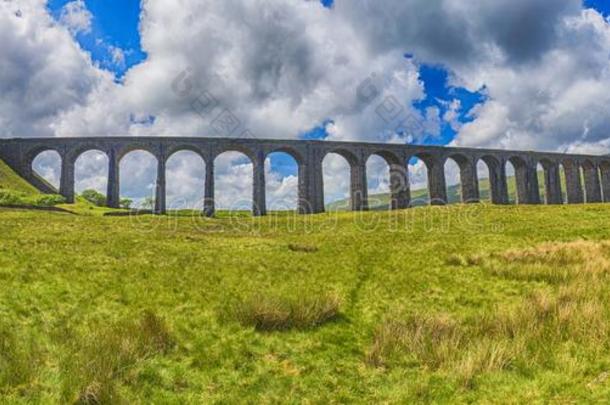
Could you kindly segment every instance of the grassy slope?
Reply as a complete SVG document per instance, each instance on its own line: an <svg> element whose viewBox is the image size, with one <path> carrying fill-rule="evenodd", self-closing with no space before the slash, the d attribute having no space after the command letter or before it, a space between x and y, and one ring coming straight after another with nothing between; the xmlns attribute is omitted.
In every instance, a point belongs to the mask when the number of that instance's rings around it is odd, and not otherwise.
<svg viewBox="0 0 610 405"><path fill-rule="evenodd" d="M590 240L610 239L610 206L502 207L457 206L420 208L398 213L328 214L307 217L273 216L261 219L121 218L75 216L58 213L0 210L0 337L13 333L20 345L33 345L35 350L23 350L23 365L32 368L18 383L0 388L7 400L54 402L71 387L80 348L86 343L103 353L111 346L95 332L118 320L137 319L142 310L150 310L166 320L177 345L165 354L146 355L111 377L117 381L119 396L128 401L145 403L260 402L340 401L369 402L389 401L490 402L511 398L515 402L606 400L610 394L610 385L605 376L610 368L610 350L603 339L599 345L543 341L533 343L549 346L544 358L481 373L466 387L452 370L436 369L411 358L387 367L376 368L365 362L375 331L386 317L405 319L413 313L446 313L454 317L478 319L485 314L495 315L498 306L517 306L535 289L553 290L555 286L540 280L502 278L479 265L453 266L457 254L464 257L515 248L526 248L545 241ZM230 302L256 294L265 296L311 294L330 291L342 298L341 319L311 330L263 333L243 326L226 314ZM318 247L317 251L308 253L290 250L289 243ZM607 299L599 302L609 311Z"/></svg>
<svg viewBox="0 0 610 405"><path fill-rule="evenodd" d="M389 208L390 194L375 194L369 196L369 204L372 209L381 210L385 210ZM412 190L411 194L413 206L423 206L427 205L428 197L428 193L427 188ZM447 195L450 204L461 202L461 185L452 185L447 187ZM491 197L490 194L489 180L485 178L479 180L479 186L481 201L489 201ZM349 205L349 200L338 200L327 205L327 211L345 210ZM513 202L516 201L516 187L514 177L508 176L508 186L509 200ZM544 181L543 172L538 173L540 193L542 198L544 195ZM561 187L565 190L565 185Z"/></svg>
<svg viewBox="0 0 610 405"><path fill-rule="evenodd" d="M4 191L18 196L19 201L15 201L14 205L42 205L39 201L45 199L45 195L16 173L0 159L0 191ZM65 210L75 213L86 215L102 215L107 212L116 211L103 207L96 207L81 197L77 196L75 204L57 204L56 206ZM45 178L39 177L41 181L46 182ZM54 186L47 184L52 188Z"/></svg>
<svg viewBox="0 0 610 405"><path fill-rule="evenodd" d="M6 189L30 195L39 194L38 190L33 186L25 180L18 175L0 159L0 189Z"/></svg>

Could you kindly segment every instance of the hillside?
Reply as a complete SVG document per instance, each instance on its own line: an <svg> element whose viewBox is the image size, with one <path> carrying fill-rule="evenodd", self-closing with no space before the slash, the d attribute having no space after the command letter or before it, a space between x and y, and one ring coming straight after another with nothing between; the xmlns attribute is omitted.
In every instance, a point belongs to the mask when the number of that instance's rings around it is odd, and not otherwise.
<svg viewBox="0 0 610 405"><path fill-rule="evenodd" d="M45 208L52 207L62 203L65 201L62 197L56 194L44 194L40 192L32 185L16 173L0 159L0 206L17 206ZM39 177L40 180L47 184L45 180Z"/></svg>
<svg viewBox="0 0 610 405"><path fill-rule="evenodd" d="M9 190L22 193L31 195L35 194L39 194L38 190L12 170L7 164L0 160L0 190Z"/></svg>
<svg viewBox="0 0 610 405"><path fill-rule="evenodd" d="M369 207L373 210L389 210L390 196L389 192L384 194L375 194L369 195ZM411 191L412 201L412 205L418 207L427 205L428 197L428 193L427 188L419 188ZM461 203L461 184L453 185L447 187L447 195L449 204ZM491 197L490 192L489 180L485 178L479 180L479 188L481 201L489 201ZM326 211L345 211L349 206L349 199L342 199L326 205ZM516 201L516 191L515 180L513 176L507 177L509 200L513 202ZM544 197L544 173L538 172L539 181L540 195Z"/></svg>
<svg viewBox="0 0 610 405"><path fill-rule="evenodd" d="M96 207L78 195L74 204L65 204L64 198L56 194L46 194L42 193L31 184L20 176L0 159L0 206L41 208L45 209L52 207L74 213L92 215L100 215L112 211L118 211L102 207ZM37 176L39 180L50 189L55 189L52 185L46 181L43 177Z"/></svg>
<svg viewBox="0 0 610 405"><path fill-rule="evenodd" d="M610 395L608 369L610 354L610 205L552 206L451 206L393 212L341 213L306 216L239 217L209 220L199 217L98 217L0 208L0 309L0 397L7 403L279 403L293 397L309 403L348 402L373 403L454 403L503 401L543 403L605 402Z"/></svg>

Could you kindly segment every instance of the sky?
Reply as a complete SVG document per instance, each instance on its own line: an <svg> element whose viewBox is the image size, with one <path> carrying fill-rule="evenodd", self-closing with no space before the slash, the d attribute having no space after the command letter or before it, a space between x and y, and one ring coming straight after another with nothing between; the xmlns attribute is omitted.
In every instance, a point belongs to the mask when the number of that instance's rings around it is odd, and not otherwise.
<svg viewBox="0 0 610 405"><path fill-rule="evenodd" d="M0 42L6 44L0 66L0 136L174 135L348 140L601 153L610 153L610 116L608 87L610 83L610 2L603 0L441 0L434 2L422 0L148 0L6 0L0 3ZM185 152L168 162L169 201L193 206L201 199L203 162ZM220 156L217 172L219 205L248 204L251 164L239 155ZM297 168L290 156L277 154L267 162L268 198L272 207L293 206L296 200ZM155 160L142 152L125 157L121 193L138 201L153 192ZM94 188L104 192L106 157L92 152L77 162L77 189ZM326 200L344 197L348 189L348 166L340 157L331 156L324 160ZM388 191L387 167L381 158L369 161L369 187L372 192ZM58 177L58 159L49 153L38 158L34 168L55 182ZM232 133L221 133L213 123L221 111L230 111L241 123ZM413 162L412 184L424 184L425 171L421 162ZM204 112L193 109L193 100L213 100L216 108ZM370 100L359 97L360 90L374 86L377 96ZM450 173L450 183L458 178Z"/></svg>

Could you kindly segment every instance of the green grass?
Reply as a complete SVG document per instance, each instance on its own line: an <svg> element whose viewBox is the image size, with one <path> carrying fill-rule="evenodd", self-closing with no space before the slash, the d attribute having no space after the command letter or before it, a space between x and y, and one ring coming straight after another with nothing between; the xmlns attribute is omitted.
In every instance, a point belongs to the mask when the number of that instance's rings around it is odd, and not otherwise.
<svg viewBox="0 0 610 405"><path fill-rule="evenodd" d="M65 200L62 196L55 194L46 194L42 193L28 182L21 177L0 159L0 206L27 207L33 207L42 208L55 207L75 214L91 216L102 216L109 212L126 211L95 206L80 196L76 195L76 200L74 204L65 204ZM46 182L45 179L39 176L40 181ZM50 188L54 187L47 183Z"/></svg>
<svg viewBox="0 0 610 405"><path fill-rule="evenodd" d="M38 194L39 193L37 189L17 174L5 163L0 159L0 190L10 190L14 192L30 195Z"/></svg>
<svg viewBox="0 0 610 405"><path fill-rule="evenodd" d="M0 209L0 401L16 403L117 402L135 403L424 402L604 402L610 395L610 206L455 206L412 209L400 212L341 213L299 217L282 214L263 218L223 215L218 220L185 214L172 216L109 217L7 209Z"/></svg>
<svg viewBox="0 0 610 405"><path fill-rule="evenodd" d="M59 195L53 194L45 194L41 193L33 186L13 171L13 170L0 159L0 206L16 206L39 207L52 207L64 203L65 199Z"/></svg>

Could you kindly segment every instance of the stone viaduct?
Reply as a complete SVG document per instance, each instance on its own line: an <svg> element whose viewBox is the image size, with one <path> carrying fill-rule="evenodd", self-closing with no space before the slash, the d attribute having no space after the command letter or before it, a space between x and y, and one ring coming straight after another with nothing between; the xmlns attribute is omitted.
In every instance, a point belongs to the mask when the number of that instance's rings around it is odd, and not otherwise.
<svg viewBox="0 0 610 405"><path fill-rule="evenodd" d="M391 144L318 141L175 137L88 137L84 138L17 138L0 140L0 158L18 173L44 192L55 192L33 172L32 163L37 155L48 150L56 151L62 159L59 193L70 202L74 201L75 163L80 155L93 149L107 154L109 165L108 169L107 204L111 207L119 207L119 172L121 159L131 151L144 150L155 156L158 163L155 205L155 212L164 213L166 209L166 193L165 166L168 158L178 151L188 150L199 154L205 162L204 213L209 216L214 215L214 161L217 156L228 151L242 152L253 163L253 187L252 198L254 215L266 215L265 179L264 162L269 153L282 152L292 155L298 166L298 188L299 198L298 211L303 214L324 212L324 196L322 162L327 153L335 153L344 157L351 167L351 209L356 210L368 210L366 162L370 156L377 155L385 160L390 168L391 208L396 209L408 208L411 204L407 162L414 157L421 159L425 164L428 174L428 190L431 204L441 205L448 201L444 167L448 159L454 160L460 168L462 202L479 202L480 196L477 169L478 162L483 160L489 171L491 201L495 204L509 204L506 168L508 161L514 166L517 189L518 204L549 204L610 202L610 156L601 156L501 150ZM540 198L537 171L539 163L544 169L545 196ZM560 174L564 170L566 190L562 190Z"/></svg>

